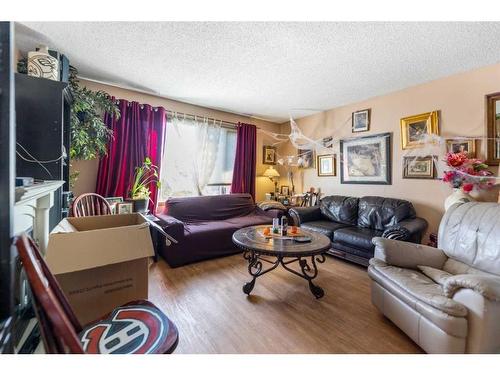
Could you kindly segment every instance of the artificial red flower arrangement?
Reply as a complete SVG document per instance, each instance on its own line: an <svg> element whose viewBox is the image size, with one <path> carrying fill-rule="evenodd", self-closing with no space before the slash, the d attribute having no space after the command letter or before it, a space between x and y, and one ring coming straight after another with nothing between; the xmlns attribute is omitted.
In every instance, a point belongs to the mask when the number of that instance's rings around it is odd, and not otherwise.
<svg viewBox="0 0 500 375"><path fill-rule="evenodd" d="M491 188L494 184L494 179L488 177L494 174L488 170L488 165L482 160L473 158L469 158L467 152L450 153L452 152L446 154L445 160L448 167L453 168L444 172L442 180L454 188L461 188L466 193L471 192L474 188L481 189L486 189Z"/></svg>

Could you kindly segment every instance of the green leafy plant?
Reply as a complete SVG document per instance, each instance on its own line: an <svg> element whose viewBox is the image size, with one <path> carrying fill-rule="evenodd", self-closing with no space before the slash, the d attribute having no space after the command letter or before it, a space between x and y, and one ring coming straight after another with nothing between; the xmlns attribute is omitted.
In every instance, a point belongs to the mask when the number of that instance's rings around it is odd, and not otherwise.
<svg viewBox="0 0 500 375"><path fill-rule="evenodd" d="M120 112L118 106L107 93L101 90L97 91L93 91L83 86L79 85L76 68L71 67L70 71L69 84L73 97L71 117L71 137L70 158L85 160L90 160L106 154L108 141L113 136L111 128L110 130L103 121L103 113L105 112L118 118L120 117Z"/></svg>
<svg viewBox="0 0 500 375"><path fill-rule="evenodd" d="M107 127L103 120L103 113L107 112L119 119L120 113L118 106L107 93L101 90L94 91L80 85L77 77L78 71L75 67L70 65L69 86L73 99L71 106L70 135L71 134L70 158L80 160L91 160L106 154L108 142L113 135L111 130ZM27 58L22 58L17 65L19 73L27 74Z"/></svg>
<svg viewBox="0 0 500 375"><path fill-rule="evenodd" d="M150 191L149 186L152 182L159 188L162 186L159 180L158 167L152 163L149 157L146 157L142 165L135 168L134 178L134 182L132 187L129 192L130 198L133 199L150 199Z"/></svg>

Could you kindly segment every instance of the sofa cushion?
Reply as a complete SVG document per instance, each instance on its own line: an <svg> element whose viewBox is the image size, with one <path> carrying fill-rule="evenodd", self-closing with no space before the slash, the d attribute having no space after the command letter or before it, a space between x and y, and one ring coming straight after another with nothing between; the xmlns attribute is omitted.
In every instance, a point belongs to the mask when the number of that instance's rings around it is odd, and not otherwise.
<svg viewBox="0 0 500 375"><path fill-rule="evenodd" d="M273 218L269 216L262 214L252 214L239 217L235 217L225 220L225 222L231 224L235 230L250 226L257 225L261 225L272 224Z"/></svg>
<svg viewBox="0 0 500 375"><path fill-rule="evenodd" d="M444 285L447 279L453 275L445 271L432 267L419 265L418 268L422 273L431 279L436 283L442 286Z"/></svg>
<svg viewBox="0 0 500 375"><path fill-rule="evenodd" d="M337 196L329 196L322 198L319 205L322 216L332 221L350 225L357 225L358 213L358 198L353 197Z"/></svg>
<svg viewBox="0 0 500 375"><path fill-rule="evenodd" d="M358 217L357 224L359 227L375 229L381 231L389 228L408 218L415 218L416 214L413 205L409 202L405 200L372 196L367 196L359 199L358 208Z"/></svg>
<svg viewBox="0 0 500 375"><path fill-rule="evenodd" d="M186 223L192 223L208 221L225 220L234 217L249 215L255 211L256 207L250 194L230 194L228 195L205 196L195 197L173 197L168 199L165 204L164 214L172 216Z"/></svg>
<svg viewBox="0 0 500 375"><path fill-rule="evenodd" d="M477 269L466 264L456 260L452 258L448 258L443 266L443 270L453 275L463 274L482 275L492 275L491 273L485 272Z"/></svg>
<svg viewBox="0 0 500 375"><path fill-rule="evenodd" d="M390 282L415 298L433 307L450 315L459 317L463 317L467 315L467 310L465 306L458 302L446 297L441 286L417 270L407 269L389 265L375 258L370 260L370 266L381 274L387 280L380 279L380 277L376 278L381 284L386 284Z"/></svg>
<svg viewBox="0 0 500 375"><path fill-rule="evenodd" d="M386 267L399 268L391 266L376 258L372 258L369 262L368 274L374 281L377 284L395 298L400 300L425 318L433 323L450 335L461 338L466 338L468 333L467 310L463 305L456 301L450 300L443 300L441 288L436 284L432 288L432 281L415 270L407 270L416 275L410 283L400 283L400 278L391 277L390 272ZM405 284L417 284L419 279L422 285L420 289L425 289L425 284L429 283L429 289L427 293L421 292L416 292L410 288L406 288ZM458 315L448 313L434 306L444 307L445 310L458 313ZM433 299L436 294L438 299ZM428 302L433 301L433 306ZM388 309L390 309L390 304L387 305ZM402 315L401 319L406 319ZM453 305L447 305L448 302Z"/></svg>
<svg viewBox="0 0 500 375"><path fill-rule="evenodd" d="M487 202L471 202L462 204L455 204L447 210L440 223L438 239L439 247L444 250L447 256L470 266L475 269L491 273L500 277L500 204Z"/></svg>
<svg viewBox="0 0 500 375"><path fill-rule="evenodd" d="M341 243L351 247L361 248L368 251L374 251L375 246L372 242L372 238L380 236L383 232L367 228L352 227L348 227L339 229L334 232L333 241Z"/></svg>
<svg viewBox="0 0 500 375"><path fill-rule="evenodd" d="M348 226L346 224L338 223L332 221L324 220L318 221L313 221L302 223L300 227L303 229L318 232L323 234L330 238L330 240L333 240L333 233L337 230Z"/></svg>

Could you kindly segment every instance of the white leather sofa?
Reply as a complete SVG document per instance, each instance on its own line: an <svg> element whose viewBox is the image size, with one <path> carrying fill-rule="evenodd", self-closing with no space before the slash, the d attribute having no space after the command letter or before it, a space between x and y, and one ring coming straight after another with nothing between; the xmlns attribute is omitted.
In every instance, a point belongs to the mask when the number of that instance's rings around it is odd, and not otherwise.
<svg viewBox="0 0 500 375"><path fill-rule="evenodd" d="M387 239L379 237L372 239L375 246L375 255L370 261L368 272L372 280L372 301L375 306L428 353L500 353L500 204L471 202L453 205L445 214L440 224L438 238L439 249L417 244Z"/></svg>

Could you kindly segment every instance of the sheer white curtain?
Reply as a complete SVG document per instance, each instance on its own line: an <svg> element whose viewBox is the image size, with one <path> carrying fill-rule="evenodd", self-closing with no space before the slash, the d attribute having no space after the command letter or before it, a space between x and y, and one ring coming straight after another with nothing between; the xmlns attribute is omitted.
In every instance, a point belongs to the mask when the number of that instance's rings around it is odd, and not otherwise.
<svg viewBox="0 0 500 375"><path fill-rule="evenodd" d="M162 185L159 199L164 200L171 196L192 196L203 195L213 173L218 158L220 141L222 130L220 121L203 118L194 118L181 115L175 115L167 122L167 131L160 175Z"/></svg>

